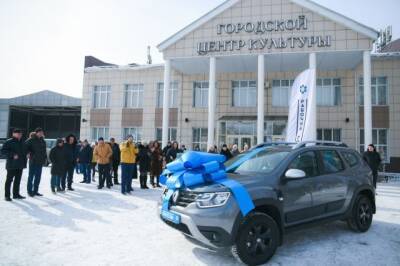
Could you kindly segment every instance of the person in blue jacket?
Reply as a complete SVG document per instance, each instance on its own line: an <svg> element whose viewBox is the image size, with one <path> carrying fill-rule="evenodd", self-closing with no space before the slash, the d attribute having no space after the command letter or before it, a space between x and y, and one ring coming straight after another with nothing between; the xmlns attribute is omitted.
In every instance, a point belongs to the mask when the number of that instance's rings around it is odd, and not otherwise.
<svg viewBox="0 0 400 266"><path fill-rule="evenodd" d="M52 165L51 166L51 189L53 193L60 192L62 192L60 185L61 178L64 176L65 172L65 167L66 163L65 160L65 156L64 141L61 139L57 139L56 144L51 150L49 156Z"/></svg>
<svg viewBox="0 0 400 266"><path fill-rule="evenodd" d="M12 201L10 193L11 185L13 183L13 199L22 199L26 198L20 195L20 183L23 170L26 166L26 154L24 144L21 139L22 137L22 131L18 129L14 129L12 134L12 138L8 139L3 145L1 151L7 158L6 164L7 174L5 185L5 201Z"/></svg>
<svg viewBox="0 0 400 266"><path fill-rule="evenodd" d="M89 144L87 140L84 140L81 145L80 149L78 153L78 162L80 165L80 171L83 175L84 179L80 182L83 183L91 183L91 165L93 154L93 150Z"/></svg>

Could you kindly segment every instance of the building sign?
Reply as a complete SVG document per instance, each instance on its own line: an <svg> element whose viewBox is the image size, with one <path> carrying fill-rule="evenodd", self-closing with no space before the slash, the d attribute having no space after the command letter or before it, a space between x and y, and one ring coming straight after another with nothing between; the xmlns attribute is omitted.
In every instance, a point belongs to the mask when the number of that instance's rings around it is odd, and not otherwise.
<svg viewBox="0 0 400 266"><path fill-rule="evenodd" d="M218 36L228 35L233 36L242 32L260 35L260 38L252 38L247 40L241 39L221 40L201 42L197 43L197 53L200 55L204 55L215 52L238 51L243 49L252 50L264 50L292 48L315 47L331 47L331 35L321 36L296 36L273 38L267 38L263 35L274 32L292 32L296 31L307 30L307 20L304 15L300 15L297 19L259 21L255 23L251 22L239 23L217 24L217 32Z"/></svg>

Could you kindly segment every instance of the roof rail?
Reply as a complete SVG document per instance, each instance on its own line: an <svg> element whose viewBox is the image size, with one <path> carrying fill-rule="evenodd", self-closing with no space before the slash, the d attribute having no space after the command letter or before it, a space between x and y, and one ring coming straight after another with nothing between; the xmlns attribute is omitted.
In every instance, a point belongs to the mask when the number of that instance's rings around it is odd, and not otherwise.
<svg viewBox="0 0 400 266"><path fill-rule="evenodd" d="M275 141L277 142L266 142L259 144L258 144L252 148L257 148L271 146L289 146L297 144L293 142Z"/></svg>
<svg viewBox="0 0 400 266"><path fill-rule="evenodd" d="M329 146L346 147L348 147L347 144L343 143L344 142L330 141L302 141L304 142L300 142L295 145L294 145L293 149L296 149L308 146L307 144L312 144L316 145Z"/></svg>

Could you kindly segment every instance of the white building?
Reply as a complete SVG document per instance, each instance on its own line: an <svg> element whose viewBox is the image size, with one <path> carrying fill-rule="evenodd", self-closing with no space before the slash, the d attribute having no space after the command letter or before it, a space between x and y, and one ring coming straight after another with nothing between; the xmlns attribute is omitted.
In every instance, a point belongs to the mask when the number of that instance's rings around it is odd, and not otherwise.
<svg viewBox="0 0 400 266"><path fill-rule="evenodd" d="M160 139L164 146L169 138L190 147L199 146L203 149L212 144L236 143L240 146L284 138L288 113L289 91L293 79L303 70L310 67L317 68L318 135L320 139L342 141L355 148L362 150L365 144L375 143L391 167L400 169L400 55L399 42L394 42L383 48L384 52L371 54L374 42L378 39L378 32L353 20L308 0L228 0L158 45L159 50L163 53L165 65L136 65L120 66L105 63L92 57L86 57L83 91L81 137L93 140L100 136L121 139L130 132L139 140L146 141ZM164 94L164 83L167 90Z"/></svg>

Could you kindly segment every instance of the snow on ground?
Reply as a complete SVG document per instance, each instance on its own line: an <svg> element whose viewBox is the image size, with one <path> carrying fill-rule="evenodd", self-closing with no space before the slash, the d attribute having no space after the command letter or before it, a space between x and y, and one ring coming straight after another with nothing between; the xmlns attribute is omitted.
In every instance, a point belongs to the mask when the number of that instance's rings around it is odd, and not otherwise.
<svg viewBox="0 0 400 266"><path fill-rule="evenodd" d="M163 224L158 218L156 208L161 193L161 189L140 190L136 180L134 193L128 197L118 193L119 185L111 189L97 190L96 185L79 184L82 175L75 175L74 192L54 195L50 192L49 182L50 176L48 167L44 169L40 190L45 196L13 201L9 203L4 201L5 162L1 159L0 164L0 265L191 265L239 265L227 252L213 252L196 246L186 240L182 234ZM348 230L345 223L340 222L296 232L286 236L284 244L270 261L271 265L400 265L400 182L379 185L377 203L378 210L370 230L363 234L357 234ZM24 171L21 187L22 194L26 196L26 187L27 171Z"/></svg>

